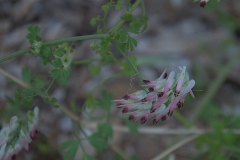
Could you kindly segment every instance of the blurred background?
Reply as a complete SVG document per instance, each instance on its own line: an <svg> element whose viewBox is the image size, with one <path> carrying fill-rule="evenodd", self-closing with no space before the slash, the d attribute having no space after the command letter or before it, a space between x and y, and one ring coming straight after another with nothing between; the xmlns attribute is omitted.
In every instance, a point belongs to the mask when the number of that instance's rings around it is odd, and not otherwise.
<svg viewBox="0 0 240 160"><path fill-rule="evenodd" d="M175 159L179 160L192 159L240 159L240 140L238 135L228 130L226 134L221 134L223 128L236 129L240 128L240 91L240 64L236 55L239 54L240 26L240 0L226 0L210 0L205 8L201 8L198 3L191 0L149 0L144 2L148 19L148 29L140 35L131 35L138 41L138 45L134 51L126 54L136 56L139 71L145 79L154 80L159 77L163 70L168 66L168 71L174 71L179 72L178 66L186 66L191 79L196 80L196 85L193 90L196 98L194 99L188 96L183 108L179 112L192 127L206 130L213 129L212 134L207 134L171 152L170 156L166 156L165 159ZM108 0L47 0L0 0L0 57L30 46L26 37L28 24L37 25L41 28L40 36L45 41L66 37L96 34L96 27L90 25L90 19L103 14L101 7ZM40 108L39 134L37 140L31 144L31 149L29 155L21 151L17 159L32 160L61 160L63 153L59 150L59 146L63 141L73 138L71 123L71 119L66 116L59 110L46 105L40 97L33 100ZM136 157L141 160L147 160L156 156L180 140L190 135L179 135L150 133L146 134L134 134L118 132L114 132L112 143L129 157ZM78 65L72 67L68 87L53 86L50 92L52 96L58 98L61 104L70 107L73 102L77 108L82 108L87 95L100 80L120 71L117 65L111 64L102 67L101 73L93 78L89 75L88 65ZM29 54L25 54L0 64L1 69L21 79L21 68L28 68L32 72L46 79L50 78L48 72L51 66L42 66L40 59ZM113 95L115 99L120 99L124 95L135 91L141 88L135 76L130 77L122 77L108 81L102 88L108 89ZM6 96L14 97L14 89L20 87L0 73L0 110L2 114L8 107ZM74 61L98 57L89 47L91 40L74 42L75 50ZM140 127L169 128L173 129L190 127L172 115L171 118L154 126L150 121L140 126L139 122L133 122ZM88 143L83 143L88 153L99 159L123 159L111 148L104 150L102 154L97 153ZM109 30L119 19L124 10L118 12L112 10L107 19L107 26ZM125 124L122 120L114 117L123 117L122 113L113 106L112 112L112 125ZM134 15L141 15L142 11L140 6L134 11ZM1 115L1 126L5 124L7 115ZM80 149L75 159L80 159L81 155ZM95 95L99 97L100 88ZM9 111L9 115L14 115L14 112ZM117 52L116 56L123 59ZM95 114L101 114L100 110ZM26 115L21 112L20 116Z"/></svg>

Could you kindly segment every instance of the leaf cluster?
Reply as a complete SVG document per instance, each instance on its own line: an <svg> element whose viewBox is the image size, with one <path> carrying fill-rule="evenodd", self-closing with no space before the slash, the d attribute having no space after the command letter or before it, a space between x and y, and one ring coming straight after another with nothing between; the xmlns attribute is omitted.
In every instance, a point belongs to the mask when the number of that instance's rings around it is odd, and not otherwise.
<svg viewBox="0 0 240 160"><path fill-rule="evenodd" d="M97 132L93 133L91 136L87 137L87 139L89 142L96 150L101 151L104 149L108 148L108 140L112 137L113 133L113 131L111 125L108 123L101 123L103 124L98 124Z"/></svg>
<svg viewBox="0 0 240 160"><path fill-rule="evenodd" d="M38 34L40 33L40 28L37 26L30 25L30 27L29 25L27 29L29 32L26 37L31 45L35 44L33 43L36 42L41 42L42 41L41 36L40 38Z"/></svg>
<svg viewBox="0 0 240 160"><path fill-rule="evenodd" d="M239 146L240 144L240 139L238 135L234 134L233 130L231 130L231 128L235 129L236 128L240 128L239 122L240 118L240 116L235 117L231 117L224 115L218 115L218 118L215 118L210 121L210 126L214 129L213 133L206 134L197 139L196 144L198 149L200 150L204 150L204 151L203 155L198 155L200 158L201 156L208 157L204 159L218 159L222 160L227 159L236 158L240 156ZM226 132L224 131L227 127L228 131Z"/></svg>

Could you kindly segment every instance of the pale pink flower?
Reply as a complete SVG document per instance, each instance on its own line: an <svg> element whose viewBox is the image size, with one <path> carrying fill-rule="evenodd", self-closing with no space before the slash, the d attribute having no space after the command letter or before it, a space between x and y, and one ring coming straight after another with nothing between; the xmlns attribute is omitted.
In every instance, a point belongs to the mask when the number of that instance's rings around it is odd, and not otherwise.
<svg viewBox="0 0 240 160"><path fill-rule="evenodd" d="M130 114L129 119L130 120L136 119L140 119L140 123L145 123L147 119L153 117L153 123L156 124L160 119L165 120L172 115L175 107L182 108L186 95L190 92L193 96L192 89L195 84L195 80L189 80L189 76L186 71L186 67L179 67L181 73L175 76L175 72L171 72L168 76L166 69L164 71L161 76L157 79L153 81L148 80L144 80L145 85L142 86L148 89L138 91L134 93L125 95L123 98L124 99L116 100L118 108L123 108L122 113Z"/></svg>

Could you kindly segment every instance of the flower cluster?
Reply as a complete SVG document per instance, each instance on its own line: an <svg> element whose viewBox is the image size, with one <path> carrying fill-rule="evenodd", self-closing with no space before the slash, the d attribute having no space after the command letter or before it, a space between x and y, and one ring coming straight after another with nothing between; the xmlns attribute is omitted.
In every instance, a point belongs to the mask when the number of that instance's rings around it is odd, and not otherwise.
<svg viewBox="0 0 240 160"><path fill-rule="evenodd" d="M144 87L148 87L148 91L142 90L138 91L134 93L125 95L121 100L115 100L117 103L117 107L122 108L122 113L130 113L129 120L137 119L139 118L141 123L145 123L148 118L154 117L153 124L156 124L160 119L163 121L173 114L174 108L178 107L179 109L183 107L184 100L189 91L194 98L192 90L195 84L195 80L189 80L189 76L186 70L185 65L183 68L179 67L181 71L176 77L174 72L172 71L168 77L166 69L158 79L154 81L144 80L143 82L145 83Z"/></svg>
<svg viewBox="0 0 240 160"><path fill-rule="evenodd" d="M18 152L19 152L23 147L27 153L29 150L29 144L32 140L36 139L37 129L36 131L36 126L38 122L38 114L39 110L38 107L35 107L33 112L31 111L28 112L28 115L26 119L18 119L16 115L11 118L9 126L6 126L1 129L0 134L0 160L4 160L15 159Z"/></svg>

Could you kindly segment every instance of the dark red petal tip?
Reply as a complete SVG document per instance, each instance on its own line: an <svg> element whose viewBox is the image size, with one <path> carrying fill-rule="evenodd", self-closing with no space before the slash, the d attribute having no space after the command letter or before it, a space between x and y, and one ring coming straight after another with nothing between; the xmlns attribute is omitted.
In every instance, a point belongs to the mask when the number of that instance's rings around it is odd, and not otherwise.
<svg viewBox="0 0 240 160"><path fill-rule="evenodd" d="M129 120L134 120L135 118L135 116L134 115L130 115L129 118Z"/></svg>
<svg viewBox="0 0 240 160"><path fill-rule="evenodd" d="M140 101L142 102L146 102L147 101L146 98L144 98Z"/></svg>
<svg viewBox="0 0 240 160"><path fill-rule="evenodd" d="M158 97L162 97L164 93L162 92L158 92Z"/></svg>
<svg viewBox="0 0 240 160"><path fill-rule="evenodd" d="M17 155L15 153L13 156L12 154L11 160L16 160Z"/></svg>
<svg viewBox="0 0 240 160"><path fill-rule="evenodd" d="M202 1L201 3L200 1L200 7L203 7L204 8L207 2L206 1Z"/></svg>
<svg viewBox="0 0 240 160"><path fill-rule="evenodd" d="M151 87L147 90L150 92L154 91L154 89L155 88Z"/></svg>
<svg viewBox="0 0 240 160"><path fill-rule="evenodd" d="M150 83L150 81L148 80L144 80L142 81L146 84Z"/></svg>
<svg viewBox="0 0 240 160"><path fill-rule="evenodd" d="M118 103L117 103L116 107L119 108L120 108L122 107L120 106L125 104L120 102Z"/></svg>
<svg viewBox="0 0 240 160"><path fill-rule="evenodd" d="M167 119L167 115L165 115L161 117L161 120L164 121Z"/></svg>
<svg viewBox="0 0 240 160"><path fill-rule="evenodd" d="M166 72L163 77L164 79L167 78L167 74L168 75Z"/></svg>
<svg viewBox="0 0 240 160"><path fill-rule="evenodd" d="M151 113L155 112L156 109L153 109L153 106L150 110L150 114Z"/></svg>
<svg viewBox="0 0 240 160"><path fill-rule="evenodd" d="M155 126L158 122L156 119L153 119L153 123Z"/></svg>
<svg viewBox="0 0 240 160"><path fill-rule="evenodd" d="M122 113L126 113L130 110L128 108L124 108L122 111Z"/></svg>
<svg viewBox="0 0 240 160"><path fill-rule="evenodd" d="M123 95L123 99L127 100L131 97L129 95L125 95L124 97Z"/></svg>
<svg viewBox="0 0 240 160"><path fill-rule="evenodd" d="M146 117L142 117L140 121L141 124L144 124L146 122L147 118Z"/></svg>
<svg viewBox="0 0 240 160"><path fill-rule="evenodd" d="M171 115L172 117L173 111L168 110L170 111L167 113L170 118Z"/></svg>
<svg viewBox="0 0 240 160"><path fill-rule="evenodd" d="M183 106L183 103L179 101L177 104L177 106L180 110Z"/></svg>

